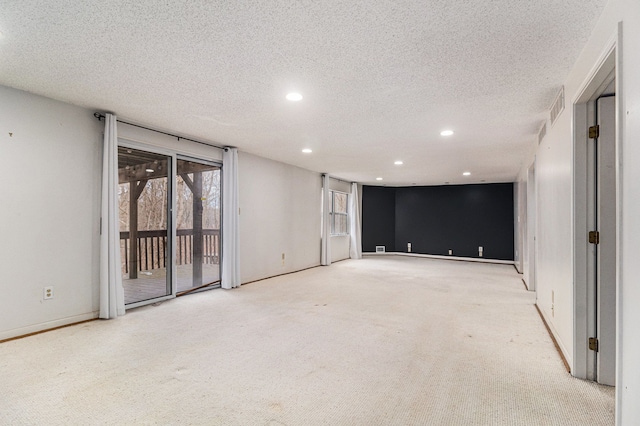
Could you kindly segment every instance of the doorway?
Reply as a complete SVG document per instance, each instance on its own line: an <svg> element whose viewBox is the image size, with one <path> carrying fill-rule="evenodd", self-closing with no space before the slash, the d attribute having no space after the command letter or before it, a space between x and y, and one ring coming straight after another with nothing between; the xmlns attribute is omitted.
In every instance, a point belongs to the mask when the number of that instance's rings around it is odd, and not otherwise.
<svg viewBox="0 0 640 426"><path fill-rule="evenodd" d="M125 303L127 309L177 296L220 286L221 230L221 165L203 160L181 156L171 152L122 143L118 149L119 188L118 189L121 265Z"/></svg>
<svg viewBox="0 0 640 426"><path fill-rule="evenodd" d="M616 363L617 237L618 205L616 177L617 173L616 100L616 51L614 43L603 57L596 70L579 91L574 107L574 313L574 357L572 371L574 376L614 386Z"/></svg>
<svg viewBox="0 0 640 426"><path fill-rule="evenodd" d="M593 316L595 334L590 344L591 351L595 359L594 380L603 384L615 386L616 331L616 187L615 112L615 96L611 87L595 101L596 129L591 148L595 159L593 163L594 192L593 197L595 201L593 227L595 231L591 231L589 241L594 253L590 260L594 267L588 267L595 275L589 279L594 281L595 295L594 299ZM615 87L613 81L610 86Z"/></svg>
<svg viewBox="0 0 640 426"><path fill-rule="evenodd" d="M526 252L524 273L526 286L529 291L536 291L536 207L537 203L536 198L535 169L535 159L527 173L527 183L526 188L527 192L526 219L526 230L527 234L526 241Z"/></svg>

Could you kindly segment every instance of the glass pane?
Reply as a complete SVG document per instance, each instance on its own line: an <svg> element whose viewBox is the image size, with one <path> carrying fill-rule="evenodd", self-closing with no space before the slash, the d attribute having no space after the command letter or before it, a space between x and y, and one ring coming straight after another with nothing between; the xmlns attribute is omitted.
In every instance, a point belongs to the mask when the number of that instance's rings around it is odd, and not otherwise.
<svg viewBox="0 0 640 426"><path fill-rule="evenodd" d="M348 194L335 192L334 195L334 212L339 213L347 213L347 195Z"/></svg>
<svg viewBox="0 0 640 426"><path fill-rule="evenodd" d="M334 234L336 233L335 228L336 230L335 221L335 216L334 214L330 212L329 214L330 226L330 234Z"/></svg>
<svg viewBox="0 0 640 426"><path fill-rule="evenodd" d="M346 234L347 232L347 215L341 214L336 214L334 215L335 219L335 234Z"/></svg>
<svg viewBox="0 0 640 426"><path fill-rule="evenodd" d="M171 294L170 279L167 272L168 228L168 170L171 158L163 155L122 147L118 148L119 190L118 196L119 208L121 259L125 304L130 304Z"/></svg>
<svg viewBox="0 0 640 426"><path fill-rule="evenodd" d="M177 163L176 214L176 228L177 238L176 247L177 293L207 284L215 283L220 280L220 220L221 216L220 201L220 171L219 167L196 162L178 159Z"/></svg>

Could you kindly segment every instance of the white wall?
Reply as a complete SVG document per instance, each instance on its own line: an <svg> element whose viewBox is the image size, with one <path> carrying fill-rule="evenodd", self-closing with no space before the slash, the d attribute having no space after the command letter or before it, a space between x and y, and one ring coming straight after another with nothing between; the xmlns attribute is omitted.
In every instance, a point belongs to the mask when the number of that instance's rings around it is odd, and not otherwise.
<svg viewBox="0 0 640 426"><path fill-rule="evenodd" d="M536 279L538 303L570 363L576 348L573 347L573 215L572 211L573 179L573 146L572 109L580 88L588 79L608 44L616 35L618 23L622 21L622 45L618 46L621 66L618 70L618 96L623 107L618 116L618 135L621 139L619 163L620 167L619 181L621 209L618 290L618 335L617 424L634 424L640 417L640 365L640 341L637 337L637 325L640 321L640 291L633 265L640 257L640 196L640 169L634 165L640 160L640 58L640 3L636 0L610 0L592 34L565 83L566 107L554 126L549 128L536 153L537 238ZM523 165L523 171L529 167L530 163Z"/></svg>
<svg viewBox="0 0 640 426"><path fill-rule="evenodd" d="M525 186L522 195L525 200L523 204L519 204L519 212L521 219L521 226L522 230L521 237L521 247L522 249L521 260L523 279L526 285L527 283L529 268L529 251L528 247L529 243L529 231L528 226L529 218L528 214L529 204L528 195L529 187L526 179L526 175L523 176L522 171L521 171L518 179L523 181Z"/></svg>
<svg viewBox="0 0 640 426"><path fill-rule="evenodd" d="M524 233L526 229L525 225L526 221L526 180L519 176L514 185L514 265L519 273L523 275L524 269Z"/></svg>
<svg viewBox="0 0 640 426"><path fill-rule="evenodd" d="M0 216L0 285L2 292L0 299L0 339L7 338L95 317L98 309L100 189L101 180L102 136L103 124L94 118L92 111L13 89L0 86L0 180L2 184L2 212ZM54 299L43 300L44 286L54 286Z"/></svg>
<svg viewBox="0 0 640 426"><path fill-rule="evenodd" d="M619 178L621 205L619 255L618 308L619 317L618 330L618 367L623 374L617 378L617 394L618 398L617 417L618 424L632 424L640 419L640 364L640 339L638 339L638 325L640 321L640 287L636 268L640 253L640 169L637 165L640 159L640 4L637 0L611 1L608 9L615 7L615 13L609 12L613 16L606 21L605 28L610 30L616 20L623 20L622 66L620 82L622 91L622 108L618 117L622 140L620 148L620 173Z"/></svg>
<svg viewBox="0 0 640 426"><path fill-rule="evenodd" d="M0 217L0 285L3 291L0 301L0 340L97 317L99 302L99 238L102 138L104 124L93 117L93 111L9 88L0 86L0 174L3 208ZM241 252L241 278L245 282L319 265L320 255L321 181L320 174L240 152ZM119 128L119 138L209 160L221 161L221 150L121 124ZM54 299L43 301L44 286L54 286ZM281 256L285 252L284 266Z"/></svg>
<svg viewBox="0 0 640 426"><path fill-rule="evenodd" d="M572 340L573 336L573 309L572 200L572 140L570 130L571 109L569 106L561 115L553 128L549 130L538 151L535 167L535 192L538 198L535 200L536 242L535 286L538 306L547 320L550 326L559 336L558 343L571 366L573 358Z"/></svg>
<svg viewBox="0 0 640 426"><path fill-rule="evenodd" d="M351 184L348 182L333 178L330 177L329 184L330 191L331 190L337 191L345 193L350 193L351 189Z"/></svg>
<svg viewBox="0 0 640 426"><path fill-rule="evenodd" d="M240 251L241 279L243 283L319 265L321 245L321 212L322 184L320 174L279 162L240 152L239 157L240 242ZM282 259L283 252L285 256L284 265Z"/></svg>
<svg viewBox="0 0 640 426"><path fill-rule="evenodd" d="M331 261L334 262L347 259L350 257L350 237L347 235L340 235L338 236L330 236L331 246Z"/></svg>

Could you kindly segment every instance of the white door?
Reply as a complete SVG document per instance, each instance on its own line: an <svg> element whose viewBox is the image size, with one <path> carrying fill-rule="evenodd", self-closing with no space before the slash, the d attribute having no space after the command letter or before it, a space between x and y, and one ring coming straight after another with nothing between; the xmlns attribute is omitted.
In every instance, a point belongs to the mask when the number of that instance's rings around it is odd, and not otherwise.
<svg viewBox="0 0 640 426"><path fill-rule="evenodd" d="M596 169L597 182L596 187L596 221L599 234L599 241L596 247L596 325L598 344L596 356L597 382L615 386L616 328L616 189L615 110L615 96L600 97L597 102L597 112L599 131L596 147L597 164Z"/></svg>

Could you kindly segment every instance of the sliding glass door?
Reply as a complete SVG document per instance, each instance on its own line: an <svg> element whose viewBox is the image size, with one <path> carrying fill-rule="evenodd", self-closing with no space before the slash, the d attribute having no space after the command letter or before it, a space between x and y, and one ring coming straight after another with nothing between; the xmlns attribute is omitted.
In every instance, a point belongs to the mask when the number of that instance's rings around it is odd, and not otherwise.
<svg viewBox="0 0 640 426"><path fill-rule="evenodd" d="M172 157L165 155L124 147L118 148L120 243L124 293L126 306L172 294L170 267L170 209L171 192L170 184Z"/></svg>
<svg viewBox="0 0 640 426"><path fill-rule="evenodd" d="M220 281L221 237L221 170L219 164L180 156L174 154L149 151L122 145L118 149L120 242L125 306L134 307L154 300L219 286Z"/></svg>
<svg viewBox="0 0 640 426"><path fill-rule="evenodd" d="M176 253L177 289L178 295L201 289L219 285L220 279L220 240L221 206L220 166L215 164L179 157L177 161L176 192Z"/></svg>

